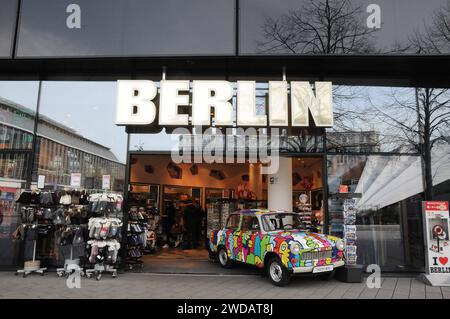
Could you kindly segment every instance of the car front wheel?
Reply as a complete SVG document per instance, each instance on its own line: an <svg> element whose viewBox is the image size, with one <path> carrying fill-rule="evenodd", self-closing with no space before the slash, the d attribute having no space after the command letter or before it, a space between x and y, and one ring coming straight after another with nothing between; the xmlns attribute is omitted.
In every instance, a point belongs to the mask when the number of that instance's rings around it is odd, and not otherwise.
<svg viewBox="0 0 450 319"><path fill-rule="evenodd" d="M218 252L218 258L220 265L224 268L231 268L232 264L232 262L229 257L227 251L224 247L221 247Z"/></svg>
<svg viewBox="0 0 450 319"><path fill-rule="evenodd" d="M286 268L282 264L279 258L272 258L267 265L266 269L267 273L267 275L273 284L277 286L285 286L290 283L291 275Z"/></svg>

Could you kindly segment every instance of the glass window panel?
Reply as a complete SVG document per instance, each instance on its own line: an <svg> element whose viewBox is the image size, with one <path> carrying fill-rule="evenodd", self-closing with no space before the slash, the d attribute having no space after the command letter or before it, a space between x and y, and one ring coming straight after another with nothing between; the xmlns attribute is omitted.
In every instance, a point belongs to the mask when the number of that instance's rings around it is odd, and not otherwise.
<svg viewBox="0 0 450 319"><path fill-rule="evenodd" d="M0 15L0 58L9 58L12 56L12 52L14 35L15 28L17 16L17 12L18 0L2 0L1 4Z"/></svg>
<svg viewBox="0 0 450 319"><path fill-rule="evenodd" d="M41 138L50 142L51 149L41 151L41 163L45 166L46 158L50 156L51 171L45 173L51 180L53 187L65 188L70 187L71 173L81 173L82 188L95 189L101 189L102 175L111 175L112 179L124 180L126 149L126 136L124 128L115 126L115 114L116 82L44 82L43 84L38 133ZM111 170L111 163L117 163L120 168L115 172Z"/></svg>
<svg viewBox="0 0 450 319"><path fill-rule="evenodd" d="M422 116L426 106L418 100L416 93L422 89L408 88L380 87L333 86L334 110L334 124L332 128L327 129L327 147L329 152L364 153L390 152L407 153L418 153L420 149L419 136L419 115Z"/></svg>
<svg viewBox="0 0 450 319"><path fill-rule="evenodd" d="M31 154L38 88L38 82L32 81L0 81L0 214L4 220L0 223L0 266L11 266L18 262L18 243L11 241L11 236L18 226L18 214L14 211L15 199L26 185L28 163L32 161ZM16 1L2 1L0 12L0 57L9 56L10 52L11 36L12 29L10 24L12 16L16 14Z"/></svg>
<svg viewBox="0 0 450 319"><path fill-rule="evenodd" d="M346 198L351 198L355 200L357 209L356 220L356 239L358 263L363 265L378 264L385 270L395 271L410 270L421 270L424 266L424 259L421 211L421 202L423 198L423 188L420 156L374 156L334 155L328 157L329 217L329 233L343 237L344 229L343 205Z"/></svg>
<svg viewBox="0 0 450 319"><path fill-rule="evenodd" d="M74 1L64 0L22 0L17 56L22 57L74 57L125 56L186 55L233 55L235 48L235 8L234 1L224 0L192 0L188 2L177 0L154 1L142 0L79 0L75 2L79 7L81 23L79 29L66 24L70 14L66 12L68 7Z"/></svg>
<svg viewBox="0 0 450 319"><path fill-rule="evenodd" d="M446 0L431 0L425 2L421 0L379 0L375 2L368 0L286 0L282 1L262 0L247 0L240 2L240 24L239 34L241 54L305 54L401 54L446 53L450 52L450 44L448 40L450 3ZM374 12L370 5L377 4L380 14L375 13L377 20L373 23Z"/></svg>

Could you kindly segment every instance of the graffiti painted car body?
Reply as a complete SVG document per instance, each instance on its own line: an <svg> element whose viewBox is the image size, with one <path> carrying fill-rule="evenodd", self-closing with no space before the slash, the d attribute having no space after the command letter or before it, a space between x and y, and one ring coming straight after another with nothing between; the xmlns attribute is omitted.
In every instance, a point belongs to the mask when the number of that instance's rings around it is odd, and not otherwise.
<svg viewBox="0 0 450 319"><path fill-rule="evenodd" d="M329 274L335 269L344 265L344 245L342 239L332 236L309 232L302 229L302 223L297 214L285 212L276 212L264 210L246 210L230 215L225 228L218 230L213 230L210 235L210 251L217 256L221 265L226 268L234 262L241 262L265 269L273 283L280 286L288 283L292 274L311 273L324 275Z"/></svg>

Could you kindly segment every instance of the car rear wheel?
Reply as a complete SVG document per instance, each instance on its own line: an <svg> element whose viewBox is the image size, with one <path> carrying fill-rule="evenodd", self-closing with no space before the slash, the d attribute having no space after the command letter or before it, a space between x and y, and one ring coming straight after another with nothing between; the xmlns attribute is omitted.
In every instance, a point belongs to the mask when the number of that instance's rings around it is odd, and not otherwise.
<svg viewBox="0 0 450 319"><path fill-rule="evenodd" d="M290 283L291 275L289 272L282 264L279 258L274 258L270 259L266 267L266 269L267 275L273 284L277 286L285 286Z"/></svg>
<svg viewBox="0 0 450 319"><path fill-rule="evenodd" d="M232 262L229 257L227 251L224 247L221 247L218 252L218 260L220 264L223 268L231 268L232 264Z"/></svg>

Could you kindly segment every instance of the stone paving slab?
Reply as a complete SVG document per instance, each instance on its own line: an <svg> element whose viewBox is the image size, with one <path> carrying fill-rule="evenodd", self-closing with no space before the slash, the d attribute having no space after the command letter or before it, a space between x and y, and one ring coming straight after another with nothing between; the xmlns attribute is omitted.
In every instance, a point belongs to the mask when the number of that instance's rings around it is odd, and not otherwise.
<svg viewBox="0 0 450 319"><path fill-rule="evenodd" d="M44 276L31 275L26 278L16 276L11 272L0 272L0 298L44 298L54 299L69 298L86 298L90 299L101 298L113 299L122 298L139 298L220 299L224 298L241 299L273 299L277 298L290 299L305 299L309 298L320 299L407 299L428 298L437 299L450 299L450 287L433 287L427 286L414 278L396 277L383 277L381 281L381 288L368 288L365 282L361 283L345 283L334 280L324 281L309 277L294 277L290 285L286 287L276 287L271 284L268 279L258 275L198 275L134 273L121 274L115 279L105 274L99 282L94 279L81 278L81 289L68 289L66 283L66 279L57 277L55 273L48 273Z"/></svg>

